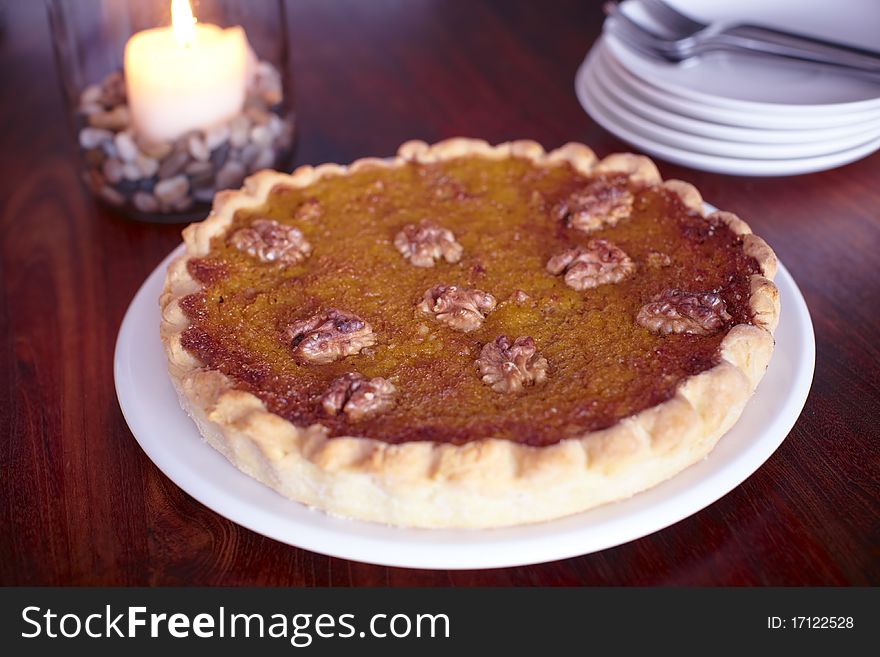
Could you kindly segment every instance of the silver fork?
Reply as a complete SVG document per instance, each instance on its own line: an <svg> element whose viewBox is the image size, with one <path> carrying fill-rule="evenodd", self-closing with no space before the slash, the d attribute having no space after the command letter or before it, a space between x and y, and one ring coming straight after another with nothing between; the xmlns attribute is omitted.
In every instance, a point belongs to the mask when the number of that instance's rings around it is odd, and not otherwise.
<svg viewBox="0 0 880 657"><path fill-rule="evenodd" d="M735 50L774 55L798 60L837 66L841 71L880 81L880 53L759 26L744 24L727 25L702 23L682 14L661 0L640 0L641 7L664 29L663 35L631 18L614 3L606 3L605 11L613 20L608 22L608 29L632 47L647 55L673 62L680 62L703 53L715 50Z"/></svg>

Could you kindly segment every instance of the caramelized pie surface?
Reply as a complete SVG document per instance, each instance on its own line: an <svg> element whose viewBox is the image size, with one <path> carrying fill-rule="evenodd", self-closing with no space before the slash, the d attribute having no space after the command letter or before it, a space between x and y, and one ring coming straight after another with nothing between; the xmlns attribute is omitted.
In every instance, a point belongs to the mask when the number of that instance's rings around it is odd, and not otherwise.
<svg viewBox="0 0 880 657"><path fill-rule="evenodd" d="M635 321L641 308L668 289L719 294L729 314L728 325L750 323L749 279L762 271L756 261L743 253L741 241L723 222L708 220L688 210L677 196L658 187L641 187L620 176L584 176L565 163L541 168L527 159L466 157L442 162L365 170L320 180L305 189L276 187L262 208L238 212L227 234L214 238L210 255L189 262L189 272L204 288L180 302L191 323L182 336L181 345L210 368L228 375L235 385L260 397L271 411L298 425L324 424L333 436L361 436L391 443L426 440L459 444L494 437L531 445L546 445L610 426L621 419L669 399L682 380L718 365L724 330L708 336L652 333ZM331 309L354 314L372 327L377 344L333 362L318 365L295 358L287 330L292 324ZM476 362L484 345L501 336L530 336L549 366L545 380L516 394L501 394L482 382ZM636 270L618 282L578 291L546 270L548 259L598 238L605 238L628 254ZM559 218L558 207L587 186L627 187L634 197L631 214L611 226L586 234ZM396 390L393 407L355 421L347 413L328 414L320 401L333 382L349 372L389 381ZM482 290L498 300L477 329L457 331L418 309L426 291L439 284ZM298 229L311 248L307 258L292 264L260 260L235 247L231 235L264 218ZM431 267L413 266L393 244L405 226L428 220L452 232L463 250L457 263L439 259Z"/></svg>

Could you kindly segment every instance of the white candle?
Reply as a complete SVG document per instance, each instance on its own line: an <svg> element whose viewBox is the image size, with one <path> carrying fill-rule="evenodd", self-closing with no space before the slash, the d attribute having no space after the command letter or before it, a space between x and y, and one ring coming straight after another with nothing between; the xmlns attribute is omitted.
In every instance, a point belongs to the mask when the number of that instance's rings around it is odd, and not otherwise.
<svg viewBox="0 0 880 657"><path fill-rule="evenodd" d="M245 98L249 48L244 30L240 27L225 29L209 24L197 24L192 15L188 0L172 0L172 26L141 31L131 37L125 46L124 68L129 107L135 128L139 135L150 141L171 141L191 130L211 127L232 118L242 110Z"/></svg>

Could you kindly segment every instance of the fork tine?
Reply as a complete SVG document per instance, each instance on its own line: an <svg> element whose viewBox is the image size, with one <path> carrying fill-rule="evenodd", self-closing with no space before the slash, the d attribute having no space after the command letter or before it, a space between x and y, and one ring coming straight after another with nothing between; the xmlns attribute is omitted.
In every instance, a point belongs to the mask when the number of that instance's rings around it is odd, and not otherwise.
<svg viewBox="0 0 880 657"><path fill-rule="evenodd" d="M626 12L622 9L618 3L609 1L603 5L603 9L607 17L617 22L626 30L630 32L634 37L640 35L642 40L647 39L657 42L664 42L666 38L647 27L629 17Z"/></svg>
<svg viewBox="0 0 880 657"><path fill-rule="evenodd" d="M842 72L873 80L880 74L880 54L818 39L758 26L739 24L725 27L721 24L704 25L678 12L661 0L641 0L639 5L633 0L622 8L612 2L605 5L609 19L606 23L609 33L618 37L633 49L673 62L679 62L706 52L724 50L758 53L771 56L836 66ZM650 26L629 15L625 9L630 5L638 7L652 21ZM666 34L657 34L656 29L665 29ZM697 29L686 33L686 25ZM677 37L671 34L679 29Z"/></svg>
<svg viewBox="0 0 880 657"><path fill-rule="evenodd" d="M662 59L668 61L680 61L682 57L671 44L658 35L654 34L630 18L614 3L609 2L603 7L608 17L604 24L603 29L617 37L631 48L654 59Z"/></svg>
<svg viewBox="0 0 880 657"><path fill-rule="evenodd" d="M606 27L607 33L617 37L629 48L651 59L675 62L681 58L675 58L653 47L648 43L637 38L626 30L620 24L612 25Z"/></svg>
<svg viewBox="0 0 880 657"><path fill-rule="evenodd" d="M707 27L707 24L697 21L683 14L662 0L640 0L640 3L646 12L655 20L664 27L675 33L677 38L681 38L689 36Z"/></svg>

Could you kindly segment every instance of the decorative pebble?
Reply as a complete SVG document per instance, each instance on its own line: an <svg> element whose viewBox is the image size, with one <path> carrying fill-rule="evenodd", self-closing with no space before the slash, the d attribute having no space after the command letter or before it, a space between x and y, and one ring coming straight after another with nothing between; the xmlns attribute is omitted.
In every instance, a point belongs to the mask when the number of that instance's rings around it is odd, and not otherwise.
<svg viewBox="0 0 880 657"><path fill-rule="evenodd" d="M108 182L113 183L119 182L123 176L123 166L121 162L113 157L105 161L102 168L103 173Z"/></svg>
<svg viewBox="0 0 880 657"><path fill-rule="evenodd" d="M78 111L82 114L88 117L93 114L98 113L104 113L104 107L99 104L85 104L79 106Z"/></svg>
<svg viewBox="0 0 880 657"><path fill-rule="evenodd" d="M251 132L251 141L259 147L265 147L270 145L273 140L273 136L269 128L265 125L258 125L253 128Z"/></svg>
<svg viewBox="0 0 880 657"><path fill-rule="evenodd" d="M99 191L99 195L107 202L115 206L119 206L123 205L125 201L125 197L112 187L105 184Z"/></svg>
<svg viewBox="0 0 880 657"><path fill-rule="evenodd" d="M93 192L99 193L101 189L105 184L105 180L100 172L92 169L88 174L86 184Z"/></svg>
<svg viewBox="0 0 880 657"><path fill-rule="evenodd" d="M114 142L120 159L126 162L132 162L138 156L138 149L131 134L127 132L120 132L115 135Z"/></svg>
<svg viewBox="0 0 880 657"><path fill-rule="evenodd" d="M232 160L226 163L218 172L215 179L217 191L218 190L240 187L246 172L244 165L237 161Z"/></svg>
<svg viewBox="0 0 880 657"><path fill-rule="evenodd" d="M189 210L193 206L194 202L193 198L190 196L185 196L169 204L173 211L179 212L183 212Z"/></svg>
<svg viewBox="0 0 880 657"><path fill-rule="evenodd" d="M120 105L109 111L98 111L89 114L88 119L89 124L94 127L106 129L116 132L124 129L129 126L130 118L127 106Z"/></svg>
<svg viewBox="0 0 880 657"><path fill-rule="evenodd" d="M275 160L275 151L270 147L262 149L251 165L251 171L255 171L263 169L271 168Z"/></svg>
<svg viewBox="0 0 880 657"><path fill-rule="evenodd" d="M224 124L210 129L205 132L204 138L205 144L210 151L213 151L222 145L226 143L230 135L230 129L228 125Z"/></svg>
<svg viewBox="0 0 880 657"><path fill-rule="evenodd" d="M158 171L158 177L161 179L166 179L177 175L185 166L189 159L187 151L178 151L172 153L161 162Z"/></svg>
<svg viewBox="0 0 880 657"><path fill-rule="evenodd" d="M154 190L156 198L162 203L171 204L185 196L189 188L189 183L185 175L179 175L172 178L162 180L156 185Z"/></svg>
<svg viewBox="0 0 880 657"><path fill-rule="evenodd" d="M113 139L109 139L101 143L101 150L105 153L106 157L113 158L118 158L118 153Z"/></svg>
<svg viewBox="0 0 880 657"><path fill-rule="evenodd" d="M128 180L135 181L144 177L140 169L135 162L125 162L122 167L123 177Z"/></svg>
<svg viewBox="0 0 880 657"><path fill-rule="evenodd" d="M213 168L210 162L194 161L188 164L187 164L184 170L186 174L191 176L200 175L206 172L210 172Z"/></svg>
<svg viewBox="0 0 880 657"><path fill-rule="evenodd" d="M146 142L138 141L138 146L140 151L147 156L159 160L163 160L172 150L172 145L167 142Z"/></svg>
<svg viewBox="0 0 880 657"><path fill-rule="evenodd" d="M281 103L283 96L282 91L280 86L276 89L268 90L262 94L265 100L270 107L274 107Z"/></svg>
<svg viewBox="0 0 880 657"><path fill-rule="evenodd" d="M191 187L196 187L205 188L214 184L215 176L214 171L212 168L210 171L191 177L190 180Z"/></svg>
<svg viewBox="0 0 880 657"><path fill-rule="evenodd" d="M259 154L260 148L257 144L249 143L242 149L240 158L242 163L247 167L250 167Z"/></svg>
<svg viewBox="0 0 880 657"><path fill-rule="evenodd" d="M230 143L226 142L211 152L211 163L214 168L215 169L219 170L225 163L231 151Z"/></svg>
<svg viewBox="0 0 880 657"><path fill-rule="evenodd" d="M285 123L283 127L282 132L279 136L276 143L279 150L285 150L291 146L294 130L292 124Z"/></svg>
<svg viewBox="0 0 880 657"><path fill-rule="evenodd" d="M273 137L276 137L283 133L284 127L284 123L278 115L272 114L267 125L267 126Z"/></svg>
<svg viewBox="0 0 880 657"><path fill-rule="evenodd" d="M103 93L100 85L93 84L86 87L80 95L80 106L93 105L100 105L101 100Z"/></svg>
<svg viewBox="0 0 880 657"><path fill-rule="evenodd" d="M186 174L191 178L190 183L192 187L205 187L214 179L214 168L211 162L200 162L196 161L187 165L185 169Z"/></svg>
<svg viewBox="0 0 880 657"><path fill-rule="evenodd" d="M193 189L192 196L195 201L201 203L209 203L213 200L215 193L215 189L212 187L208 187L206 188L197 188Z"/></svg>
<svg viewBox="0 0 880 657"><path fill-rule="evenodd" d="M247 144L250 133L250 122L248 118L242 114L233 119L230 125L230 135L229 140L231 145L236 148L242 148Z"/></svg>
<svg viewBox="0 0 880 657"><path fill-rule="evenodd" d="M122 180L114 185L114 188L124 196L128 198L132 196L139 188L140 180L127 178L124 176ZM125 174L125 167L130 165L124 165L123 170Z"/></svg>
<svg viewBox="0 0 880 657"><path fill-rule="evenodd" d="M282 101L282 84L280 74L272 65L267 62L260 62L256 68L254 80L254 86L256 94L260 96L268 106L273 106Z"/></svg>
<svg viewBox="0 0 880 657"><path fill-rule="evenodd" d="M270 62L254 62L254 76L248 85L244 108L240 114L224 124L189 133L171 142L150 143L138 136L133 129L122 71L117 71L107 76L101 84L92 84L81 92L78 110L81 127L78 134L84 164L83 179L88 188L107 203L117 206L127 205L145 214L188 212L197 204L210 203L218 190L240 187L248 172L274 167L289 144L293 133L293 114L283 115L281 75Z"/></svg>
<svg viewBox="0 0 880 657"><path fill-rule="evenodd" d="M86 127L81 130L79 134L79 142L81 147L85 149L92 149L97 147L104 142L111 140L114 137L110 131L103 129L91 127Z"/></svg>
<svg viewBox="0 0 880 657"><path fill-rule="evenodd" d="M191 135L187 141L189 154L197 160L203 162L207 161L210 156L210 152L204 140L197 135Z"/></svg>
<svg viewBox="0 0 880 657"><path fill-rule="evenodd" d="M106 77L101 86L102 95L101 96L101 101L104 106L109 108L126 103L126 93L124 77L122 71L115 71Z"/></svg>
<svg viewBox="0 0 880 657"><path fill-rule="evenodd" d="M141 212L149 214L156 212L159 208L159 203L154 195L142 191L137 191L133 196L132 200L135 207Z"/></svg>
<svg viewBox="0 0 880 657"><path fill-rule="evenodd" d="M250 106L245 109L246 116L250 118L253 123L257 125L264 125L269 122L270 113L261 107Z"/></svg>
<svg viewBox="0 0 880 657"><path fill-rule="evenodd" d="M89 167L96 168L102 167L106 159L106 155L102 149L99 148L86 151L84 158Z"/></svg>
<svg viewBox="0 0 880 657"><path fill-rule="evenodd" d="M264 60L258 62L255 68L255 74L258 80L265 78L277 73L276 68L266 61Z"/></svg>
<svg viewBox="0 0 880 657"><path fill-rule="evenodd" d="M158 160L139 152L135 159L135 163L142 174L141 177L150 178L158 172L159 166Z"/></svg>
<svg viewBox="0 0 880 657"><path fill-rule="evenodd" d="M152 193L158 180L155 176L148 178L144 178L137 182L137 186L138 190L146 192Z"/></svg>

